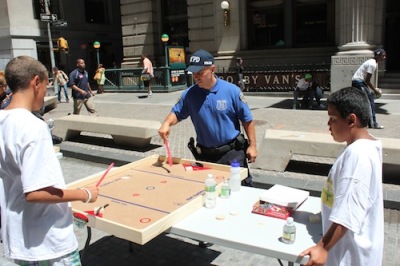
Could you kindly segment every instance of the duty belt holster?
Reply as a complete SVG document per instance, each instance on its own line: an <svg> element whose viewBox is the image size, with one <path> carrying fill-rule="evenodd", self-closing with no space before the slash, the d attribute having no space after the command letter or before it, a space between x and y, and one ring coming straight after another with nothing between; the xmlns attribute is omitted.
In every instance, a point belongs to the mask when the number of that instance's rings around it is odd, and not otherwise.
<svg viewBox="0 0 400 266"><path fill-rule="evenodd" d="M200 159L199 158L199 154L197 153L195 144L194 139L195 138L191 137L187 145L189 149L193 155L196 160Z"/></svg>
<svg viewBox="0 0 400 266"><path fill-rule="evenodd" d="M188 144L189 149L190 149L195 157L201 155L208 155L215 156L222 155L234 149L238 150L242 150L247 149L248 145L248 141L244 138L244 135L240 134L233 140L233 141L227 144L217 147L207 148L200 144L194 145L194 140L195 139L191 138Z"/></svg>

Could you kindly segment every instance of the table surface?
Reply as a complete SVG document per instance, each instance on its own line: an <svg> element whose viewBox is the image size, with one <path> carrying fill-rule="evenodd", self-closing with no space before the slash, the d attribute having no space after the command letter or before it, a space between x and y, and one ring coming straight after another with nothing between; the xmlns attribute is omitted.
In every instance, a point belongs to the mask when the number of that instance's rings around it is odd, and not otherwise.
<svg viewBox="0 0 400 266"><path fill-rule="evenodd" d="M202 208L176 224L168 232L201 241L206 241L211 243L279 259L291 262L304 263L308 262L308 257L301 258L297 255L305 249L314 245L321 239L322 229L321 223L311 223L309 220L310 215L320 213L320 198L314 197L309 197L298 209L292 216L294 219L296 227L296 241L292 244L286 244L280 241L285 220L252 213L252 206L259 200L259 196L263 193L263 189L244 187L242 186L240 191L232 193L231 197L227 199L218 198L216 208L212 209ZM217 219L217 216L224 216L222 220Z"/></svg>

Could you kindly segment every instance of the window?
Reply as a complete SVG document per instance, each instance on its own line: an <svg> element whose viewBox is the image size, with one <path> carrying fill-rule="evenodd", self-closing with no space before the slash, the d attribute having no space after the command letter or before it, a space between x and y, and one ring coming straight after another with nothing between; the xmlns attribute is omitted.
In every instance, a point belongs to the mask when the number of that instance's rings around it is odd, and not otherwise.
<svg viewBox="0 0 400 266"><path fill-rule="evenodd" d="M295 30L295 41L296 45L311 44L319 44L327 42L327 28L328 30L327 21L327 5L325 0L312 1L308 0L297 0L295 8Z"/></svg>
<svg viewBox="0 0 400 266"><path fill-rule="evenodd" d="M252 39L250 40L251 46L256 47L269 47L280 46L283 40L284 35L283 18L283 9L278 8L276 9L271 9L267 11L256 11L251 15L250 31L252 31L253 35Z"/></svg>
<svg viewBox="0 0 400 266"><path fill-rule="evenodd" d="M162 32L168 34L170 39L168 44L189 47L188 30L188 26L187 5L186 0L164 0L160 2L162 3L163 21Z"/></svg>
<svg viewBox="0 0 400 266"><path fill-rule="evenodd" d="M251 48L255 48L278 47L283 45L284 37L284 17L283 0L281 1L274 1L271 3L268 1L250 1L248 21L249 45Z"/></svg>
<svg viewBox="0 0 400 266"><path fill-rule="evenodd" d="M107 0L85 0L85 11L86 21L87 23L100 24L109 24L109 16L107 10Z"/></svg>
<svg viewBox="0 0 400 266"><path fill-rule="evenodd" d="M263 49L303 47L314 47L324 45L334 45L334 23L335 0L248 0L247 5L247 15L248 43L249 49Z"/></svg>

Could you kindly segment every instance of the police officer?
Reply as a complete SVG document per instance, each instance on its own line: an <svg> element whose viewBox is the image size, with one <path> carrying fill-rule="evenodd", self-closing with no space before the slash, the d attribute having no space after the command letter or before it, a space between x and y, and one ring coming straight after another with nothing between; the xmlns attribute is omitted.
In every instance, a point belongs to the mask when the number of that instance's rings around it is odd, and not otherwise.
<svg viewBox="0 0 400 266"><path fill-rule="evenodd" d="M251 112L249 107L245 101L243 94L239 88L233 84L218 78L215 74L214 58L210 53L204 50L199 50L192 55L190 59L190 66L185 70L193 73L195 84L184 91L178 103L172 108L171 112L166 118L159 130L159 136L166 141L170 133L170 127L187 118L190 116L196 132L196 146L193 139L188 145L197 160L229 165L234 161L240 162L241 167L248 167L247 159L251 162L255 161L257 154L255 131L255 127ZM253 186L250 174L241 184L247 186ZM245 139L240 130L240 123L242 124L248 139Z"/></svg>

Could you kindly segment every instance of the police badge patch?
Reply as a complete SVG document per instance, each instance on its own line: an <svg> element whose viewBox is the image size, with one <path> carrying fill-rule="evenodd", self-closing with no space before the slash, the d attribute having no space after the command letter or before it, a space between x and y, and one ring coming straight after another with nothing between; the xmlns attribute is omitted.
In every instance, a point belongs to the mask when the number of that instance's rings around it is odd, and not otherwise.
<svg viewBox="0 0 400 266"><path fill-rule="evenodd" d="M227 108L227 101L225 100L217 100L217 104L216 109L222 111L226 110Z"/></svg>

